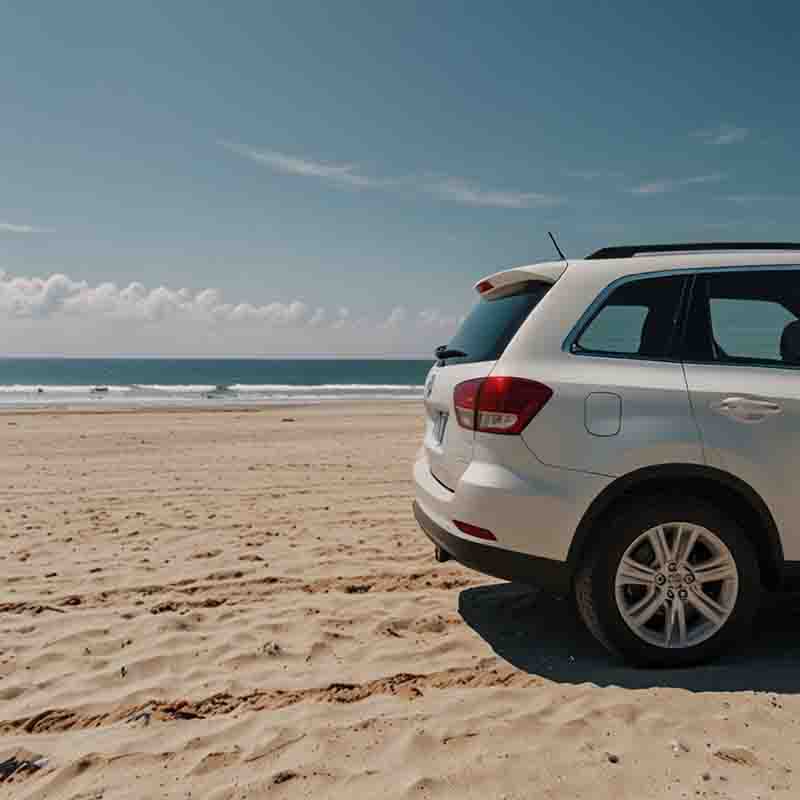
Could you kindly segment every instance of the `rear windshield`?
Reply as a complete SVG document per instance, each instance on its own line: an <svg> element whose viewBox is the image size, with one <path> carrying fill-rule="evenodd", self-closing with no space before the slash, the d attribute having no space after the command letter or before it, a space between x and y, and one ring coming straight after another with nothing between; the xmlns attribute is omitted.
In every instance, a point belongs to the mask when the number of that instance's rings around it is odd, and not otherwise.
<svg viewBox="0 0 800 800"><path fill-rule="evenodd" d="M466 356L447 358L445 363L452 364L497 360L524 321L551 287L550 283L531 281L519 285L510 293L495 298L479 300L467 316L452 340L448 344L449 349L463 351Z"/></svg>

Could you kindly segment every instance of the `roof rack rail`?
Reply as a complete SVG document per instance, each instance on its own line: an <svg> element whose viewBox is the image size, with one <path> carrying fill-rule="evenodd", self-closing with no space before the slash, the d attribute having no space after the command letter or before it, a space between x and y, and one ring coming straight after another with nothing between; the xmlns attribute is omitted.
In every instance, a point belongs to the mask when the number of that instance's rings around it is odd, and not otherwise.
<svg viewBox="0 0 800 800"><path fill-rule="evenodd" d="M800 243L770 242L713 242L711 243L688 243L653 245L637 245L615 246L602 248L590 254L587 259L631 258L637 255L694 252L732 251L800 251Z"/></svg>

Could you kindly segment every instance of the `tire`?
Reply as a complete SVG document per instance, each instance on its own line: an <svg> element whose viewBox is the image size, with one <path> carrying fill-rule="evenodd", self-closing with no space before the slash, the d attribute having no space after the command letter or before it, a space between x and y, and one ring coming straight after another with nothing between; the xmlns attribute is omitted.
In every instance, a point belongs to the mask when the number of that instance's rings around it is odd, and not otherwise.
<svg viewBox="0 0 800 800"><path fill-rule="evenodd" d="M590 631L605 647L636 666L669 668L687 666L711 660L748 633L760 601L761 586L759 566L753 546L741 527L720 509L699 498L666 496L637 499L634 505L603 520L577 572L573 590L578 611Z"/></svg>

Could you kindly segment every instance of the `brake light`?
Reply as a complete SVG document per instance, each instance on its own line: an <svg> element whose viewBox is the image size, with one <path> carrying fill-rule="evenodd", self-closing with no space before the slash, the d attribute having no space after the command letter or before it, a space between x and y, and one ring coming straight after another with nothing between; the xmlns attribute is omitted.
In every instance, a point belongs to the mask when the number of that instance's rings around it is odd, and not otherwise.
<svg viewBox="0 0 800 800"><path fill-rule="evenodd" d="M485 379L473 379L458 384L454 390L454 404L456 417L460 426L469 429L474 429L475 414L476 410L478 393L482 384Z"/></svg>
<svg viewBox="0 0 800 800"><path fill-rule="evenodd" d="M454 520L453 523L460 531L470 536L491 541L496 541L496 536L489 530L464 522L458 520Z"/></svg>
<svg viewBox="0 0 800 800"><path fill-rule="evenodd" d="M454 404L457 421L461 427L481 432L505 434L519 434L541 410L553 394L549 387L536 381L506 376L491 376L484 379L474 379L457 384L454 391Z"/></svg>

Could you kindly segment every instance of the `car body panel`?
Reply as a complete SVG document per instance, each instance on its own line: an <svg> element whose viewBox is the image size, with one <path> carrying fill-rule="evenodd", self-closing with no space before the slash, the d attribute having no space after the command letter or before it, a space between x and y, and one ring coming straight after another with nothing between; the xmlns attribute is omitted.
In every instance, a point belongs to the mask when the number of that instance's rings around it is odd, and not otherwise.
<svg viewBox="0 0 800 800"><path fill-rule="evenodd" d="M522 438L537 458L545 464L618 477L653 463L703 463L703 453L697 426L692 414L683 370L679 363L579 356L563 353L549 361L509 366L503 361L494 374L511 373L540 381L554 388L554 396L522 433ZM597 436L588 431L585 423L587 398L596 392L618 396L621 406L621 423L615 435Z"/></svg>
<svg viewBox="0 0 800 800"><path fill-rule="evenodd" d="M454 520L465 521L493 532L498 540L482 542L488 547L499 547L549 559L566 560L572 537L584 510L612 479L606 476L544 466L534 459L519 436L496 437L491 434L477 434L473 458L451 491L432 475L425 453L421 451L414 467L416 500L431 519L453 536L470 539L453 525ZM502 441L487 444L488 437Z"/></svg>

